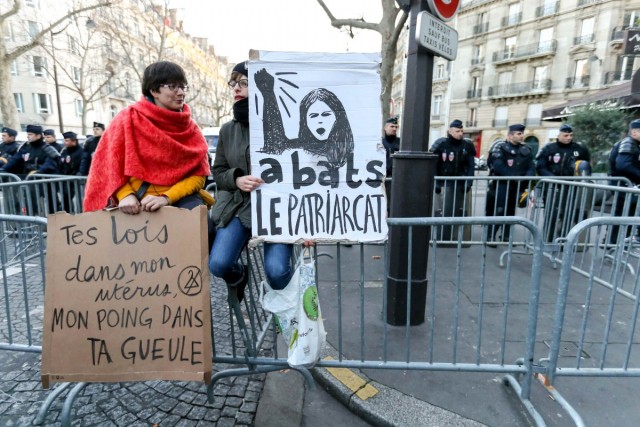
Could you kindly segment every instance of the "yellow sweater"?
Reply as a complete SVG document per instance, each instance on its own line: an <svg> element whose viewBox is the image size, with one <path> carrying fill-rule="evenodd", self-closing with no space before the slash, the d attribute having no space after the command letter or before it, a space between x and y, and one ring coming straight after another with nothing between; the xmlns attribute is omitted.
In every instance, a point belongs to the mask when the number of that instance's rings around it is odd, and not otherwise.
<svg viewBox="0 0 640 427"><path fill-rule="evenodd" d="M162 196L166 196L172 204L185 197L197 193L199 193L208 207L212 206L214 202L213 197L204 189L205 177L199 176L190 176L171 186L164 186L151 184L148 188L143 197L147 195ZM131 177L128 182L119 189L116 193L116 197L119 201L131 194L135 194L143 182L140 178Z"/></svg>

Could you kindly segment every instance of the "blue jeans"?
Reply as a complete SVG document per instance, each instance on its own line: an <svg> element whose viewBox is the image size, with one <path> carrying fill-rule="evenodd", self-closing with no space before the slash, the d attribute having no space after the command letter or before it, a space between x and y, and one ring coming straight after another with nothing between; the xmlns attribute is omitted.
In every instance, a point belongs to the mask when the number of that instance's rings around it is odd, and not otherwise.
<svg viewBox="0 0 640 427"><path fill-rule="evenodd" d="M240 254L251 236L251 230L244 227L236 216L224 227L218 228L209 258L209 267L212 274L217 277L221 277L227 284L234 285L241 281L244 271L239 261ZM284 289L293 275L291 260L293 245L278 243L264 243L264 269L268 282L273 289Z"/></svg>

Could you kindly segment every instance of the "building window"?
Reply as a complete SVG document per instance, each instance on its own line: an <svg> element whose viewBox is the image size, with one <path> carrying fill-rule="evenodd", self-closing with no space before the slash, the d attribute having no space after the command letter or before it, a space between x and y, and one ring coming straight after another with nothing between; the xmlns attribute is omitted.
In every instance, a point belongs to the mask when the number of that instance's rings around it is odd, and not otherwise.
<svg viewBox="0 0 640 427"><path fill-rule="evenodd" d="M541 123L542 108L542 104L529 104L527 110L527 116L525 120L525 125L530 126L536 125L540 125Z"/></svg>
<svg viewBox="0 0 640 427"><path fill-rule="evenodd" d="M6 20L4 24L4 28L5 40L8 41L15 41L14 33L13 28Z"/></svg>
<svg viewBox="0 0 640 427"><path fill-rule="evenodd" d="M29 34L32 38L36 38L35 37L39 32L40 31L38 22L32 21L28 21L28 30Z"/></svg>
<svg viewBox="0 0 640 427"><path fill-rule="evenodd" d="M470 108L469 111L469 119L467 123L466 124L467 127L477 127L477 109L475 108Z"/></svg>
<svg viewBox="0 0 640 427"><path fill-rule="evenodd" d="M552 50L553 44L553 26L548 28L542 29L539 33L538 52L547 52Z"/></svg>
<svg viewBox="0 0 640 427"><path fill-rule="evenodd" d="M511 3L513 4L509 4L509 10L507 19L505 23L508 26L515 25L519 23L521 18L520 7L520 3Z"/></svg>
<svg viewBox="0 0 640 427"><path fill-rule="evenodd" d="M441 63L436 65L436 74L435 78L438 80L445 79L446 77L445 64L444 64Z"/></svg>
<svg viewBox="0 0 640 427"><path fill-rule="evenodd" d="M77 99L74 101L75 109L75 113L77 117L82 117L83 111L83 103L82 99Z"/></svg>
<svg viewBox="0 0 640 427"><path fill-rule="evenodd" d="M68 40L69 48L70 52L76 55L79 55L79 44L76 38L70 35L68 36Z"/></svg>
<svg viewBox="0 0 640 427"><path fill-rule="evenodd" d="M542 90L546 88L546 84L548 77L548 66L541 66L539 67L535 67L534 72L534 77L532 87L533 90Z"/></svg>
<svg viewBox="0 0 640 427"><path fill-rule="evenodd" d="M478 64L480 64L484 62L484 44L478 44L480 45L475 45L473 48L473 52L472 63L473 65Z"/></svg>
<svg viewBox="0 0 640 427"><path fill-rule="evenodd" d="M24 105L23 98L21 93L15 93L13 94L17 112L22 113L24 113Z"/></svg>
<svg viewBox="0 0 640 427"><path fill-rule="evenodd" d="M505 41L505 58L510 58L514 56L516 49L517 37L515 36L511 36L513 37L506 38Z"/></svg>
<svg viewBox="0 0 640 427"><path fill-rule="evenodd" d="M74 83L79 84L80 84L81 78L81 71L79 67L72 66L72 76Z"/></svg>
<svg viewBox="0 0 640 427"><path fill-rule="evenodd" d="M594 32L595 18L591 17L581 20L581 26L580 35L574 40L574 45L577 45L586 43L590 43L594 41Z"/></svg>
<svg viewBox="0 0 640 427"><path fill-rule="evenodd" d="M110 108L110 113L111 119L114 119L118 112L117 107L115 105L111 105Z"/></svg>
<svg viewBox="0 0 640 427"><path fill-rule="evenodd" d="M503 128L507 126L508 122L508 106L498 106L500 107L496 107L495 114L495 118L493 123L493 127L499 128Z"/></svg>
<svg viewBox="0 0 640 427"><path fill-rule="evenodd" d="M434 95L432 100L431 115L433 117L439 117L441 113L442 101L442 95Z"/></svg>
<svg viewBox="0 0 640 427"><path fill-rule="evenodd" d="M34 94L34 98L35 112L39 114L51 114L51 102L50 98L48 94Z"/></svg>
<svg viewBox="0 0 640 427"><path fill-rule="evenodd" d="M16 76L19 74L18 71L18 67L17 60L13 60L10 65L10 73L12 76Z"/></svg>
<svg viewBox="0 0 640 427"><path fill-rule="evenodd" d="M44 77L46 73L46 58L39 56L33 56L32 59L32 72L33 76L42 77Z"/></svg>
<svg viewBox="0 0 640 427"><path fill-rule="evenodd" d="M37 7L38 0L25 0L25 5L31 7Z"/></svg>

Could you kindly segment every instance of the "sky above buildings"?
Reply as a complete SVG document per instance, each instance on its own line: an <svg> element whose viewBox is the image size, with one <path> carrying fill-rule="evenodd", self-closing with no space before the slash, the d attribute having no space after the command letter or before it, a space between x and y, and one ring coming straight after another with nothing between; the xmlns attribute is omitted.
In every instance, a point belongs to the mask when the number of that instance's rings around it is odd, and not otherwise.
<svg viewBox="0 0 640 427"><path fill-rule="evenodd" d="M205 37L215 46L216 54L228 57L231 62L239 62L247 58L250 49L278 51L333 52L380 52L380 36L376 31L354 29L355 37L350 39L345 30L339 30L331 26L330 21L316 0L245 0L238 2L229 2L218 0L171 0L170 6L181 10L185 31L195 37ZM380 2L375 0L324 0L336 18L363 18L370 23L379 21L382 11Z"/></svg>

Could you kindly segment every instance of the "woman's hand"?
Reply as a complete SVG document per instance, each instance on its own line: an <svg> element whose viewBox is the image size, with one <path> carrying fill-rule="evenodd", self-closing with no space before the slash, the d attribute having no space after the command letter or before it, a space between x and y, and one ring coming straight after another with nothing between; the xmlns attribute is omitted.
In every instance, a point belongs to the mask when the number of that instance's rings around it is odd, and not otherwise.
<svg viewBox="0 0 640 427"><path fill-rule="evenodd" d="M131 194L121 199L118 205L119 210L124 213L134 215L140 213L141 211L140 203L134 194Z"/></svg>
<svg viewBox="0 0 640 427"><path fill-rule="evenodd" d="M157 210L164 206L171 204L167 196L162 196L146 195L141 202L141 207L143 211L152 212Z"/></svg>
<svg viewBox="0 0 640 427"><path fill-rule="evenodd" d="M238 177L235 182L237 187L242 191L246 192L250 192L254 190L264 183L264 180L254 176L248 175L246 176Z"/></svg>
<svg viewBox="0 0 640 427"><path fill-rule="evenodd" d="M263 68L256 72L254 76L254 80L258 89L262 92L267 91L273 91L274 85L274 78Z"/></svg>

